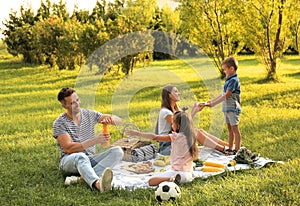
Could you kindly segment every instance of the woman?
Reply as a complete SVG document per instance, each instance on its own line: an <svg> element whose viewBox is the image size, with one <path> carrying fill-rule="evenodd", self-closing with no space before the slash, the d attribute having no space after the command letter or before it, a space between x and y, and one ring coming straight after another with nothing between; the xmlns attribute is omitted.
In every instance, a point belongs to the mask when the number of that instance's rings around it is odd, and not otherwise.
<svg viewBox="0 0 300 206"><path fill-rule="evenodd" d="M172 132L173 114L178 111L181 111L177 104L178 101L180 101L180 93L176 87L172 85L168 85L162 89L161 98L161 109L159 113L155 134L164 135L168 134ZM228 148L229 144L226 142L208 133L202 129L198 129L196 133L196 138L199 143L204 146L216 149L217 150L223 152ZM170 155L171 147L171 142L163 142L159 141L159 153L163 155ZM191 113L192 120L198 111L200 111L206 106L197 102L196 102L193 107Z"/></svg>
<svg viewBox="0 0 300 206"><path fill-rule="evenodd" d="M177 88L172 85L167 85L169 86L165 86L162 90L161 97L161 107L158 118L156 128L155 134L162 135L166 135L172 132L172 129L173 115L176 111L180 111L179 107L177 106L177 102L180 101L180 94ZM169 142L160 142L159 145L159 153L163 155L170 155L171 147L171 143Z"/></svg>

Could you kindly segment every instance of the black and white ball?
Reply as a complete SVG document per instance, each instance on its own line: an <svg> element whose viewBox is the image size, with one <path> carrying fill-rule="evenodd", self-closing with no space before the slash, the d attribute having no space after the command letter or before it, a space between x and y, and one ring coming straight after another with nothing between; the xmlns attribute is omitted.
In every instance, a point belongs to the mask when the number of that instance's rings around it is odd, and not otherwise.
<svg viewBox="0 0 300 206"><path fill-rule="evenodd" d="M181 193L179 186L173 182L161 182L157 187L155 191L155 197L157 201L162 202L162 201L175 200L180 197Z"/></svg>

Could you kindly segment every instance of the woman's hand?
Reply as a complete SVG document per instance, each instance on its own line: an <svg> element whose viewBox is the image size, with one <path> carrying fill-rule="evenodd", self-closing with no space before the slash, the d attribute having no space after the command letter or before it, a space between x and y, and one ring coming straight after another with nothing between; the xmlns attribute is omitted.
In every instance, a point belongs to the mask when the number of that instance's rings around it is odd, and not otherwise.
<svg viewBox="0 0 300 206"><path fill-rule="evenodd" d="M195 114L202 110L206 105L207 104L196 102L195 102L193 107L191 113L192 118L194 118Z"/></svg>

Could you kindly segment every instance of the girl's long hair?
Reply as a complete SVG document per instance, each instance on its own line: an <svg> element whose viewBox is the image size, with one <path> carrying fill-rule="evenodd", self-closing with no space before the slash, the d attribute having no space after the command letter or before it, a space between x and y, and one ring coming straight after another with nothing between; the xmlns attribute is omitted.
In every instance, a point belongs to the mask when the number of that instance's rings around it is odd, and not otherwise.
<svg viewBox="0 0 300 206"><path fill-rule="evenodd" d="M174 112L179 110L177 104L175 103L174 111L173 108L171 106L171 102L170 95L172 91L172 89L175 87L172 85L168 85L164 87L161 94L161 99L162 97L161 104L161 108L164 107L168 109L174 113Z"/></svg>
<svg viewBox="0 0 300 206"><path fill-rule="evenodd" d="M183 111L179 111L174 113L174 122L179 128L179 130L175 132L179 133L183 133L185 136L189 147L189 151L191 155L194 159L198 158L198 148L196 138L195 130L194 130L192 121L190 115Z"/></svg>

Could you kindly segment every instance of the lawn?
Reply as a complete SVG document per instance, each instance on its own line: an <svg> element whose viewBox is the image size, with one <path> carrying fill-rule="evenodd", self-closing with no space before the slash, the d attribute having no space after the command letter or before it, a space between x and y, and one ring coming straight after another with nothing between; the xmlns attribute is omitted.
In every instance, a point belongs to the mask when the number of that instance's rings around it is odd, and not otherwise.
<svg viewBox="0 0 300 206"><path fill-rule="evenodd" d="M138 189L134 191L116 189L101 194L95 191L91 191L85 183L65 187L62 174L58 171L59 155L52 133L52 122L64 111L56 100L56 96L61 87L68 86L75 87L79 71L60 71L43 66L27 65L23 64L19 58L14 58L7 54L1 46L0 57L0 74L1 78L0 107L0 112L2 119L0 123L1 164L0 197L1 205L154 205L158 205L154 197L154 189ZM238 73L241 81L243 114L241 115L240 128L243 140L242 145L263 156L280 161L285 161L284 165L276 164L257 170L241 171L211 178L205 180L195 179L192 183L181 185L182 197L172 204L176 205L300 205L300 155L299 151L300 135L300 56L285 56L282 60L278 71L281 81L277 83L263 83L265 72L262 65L252 56L238 56L239 68ZM194 101L206 101L212 96L221 92L222 80L218 80L214 91L208 91L205 82L199 76L195 74L189 63L179 60L153 62L149 67L136 69L128 79L121 75L112 74L102 77L96 91L94 108L104 113L111 113L123 115L126 121L135 122L142 131L153 131L156 115L160 105L160 95L161 87L168 83L176 85L183 96L179 106L191 106ZM221 109L217 107L214 109L206 108L197 117L196 125L226 140L226 129L222 121ZM121 136L120 128L110 128L113 141ZM171 203L165 203L162 205L172 205ZM145 74L150 75L145 78Z"/></svg>

